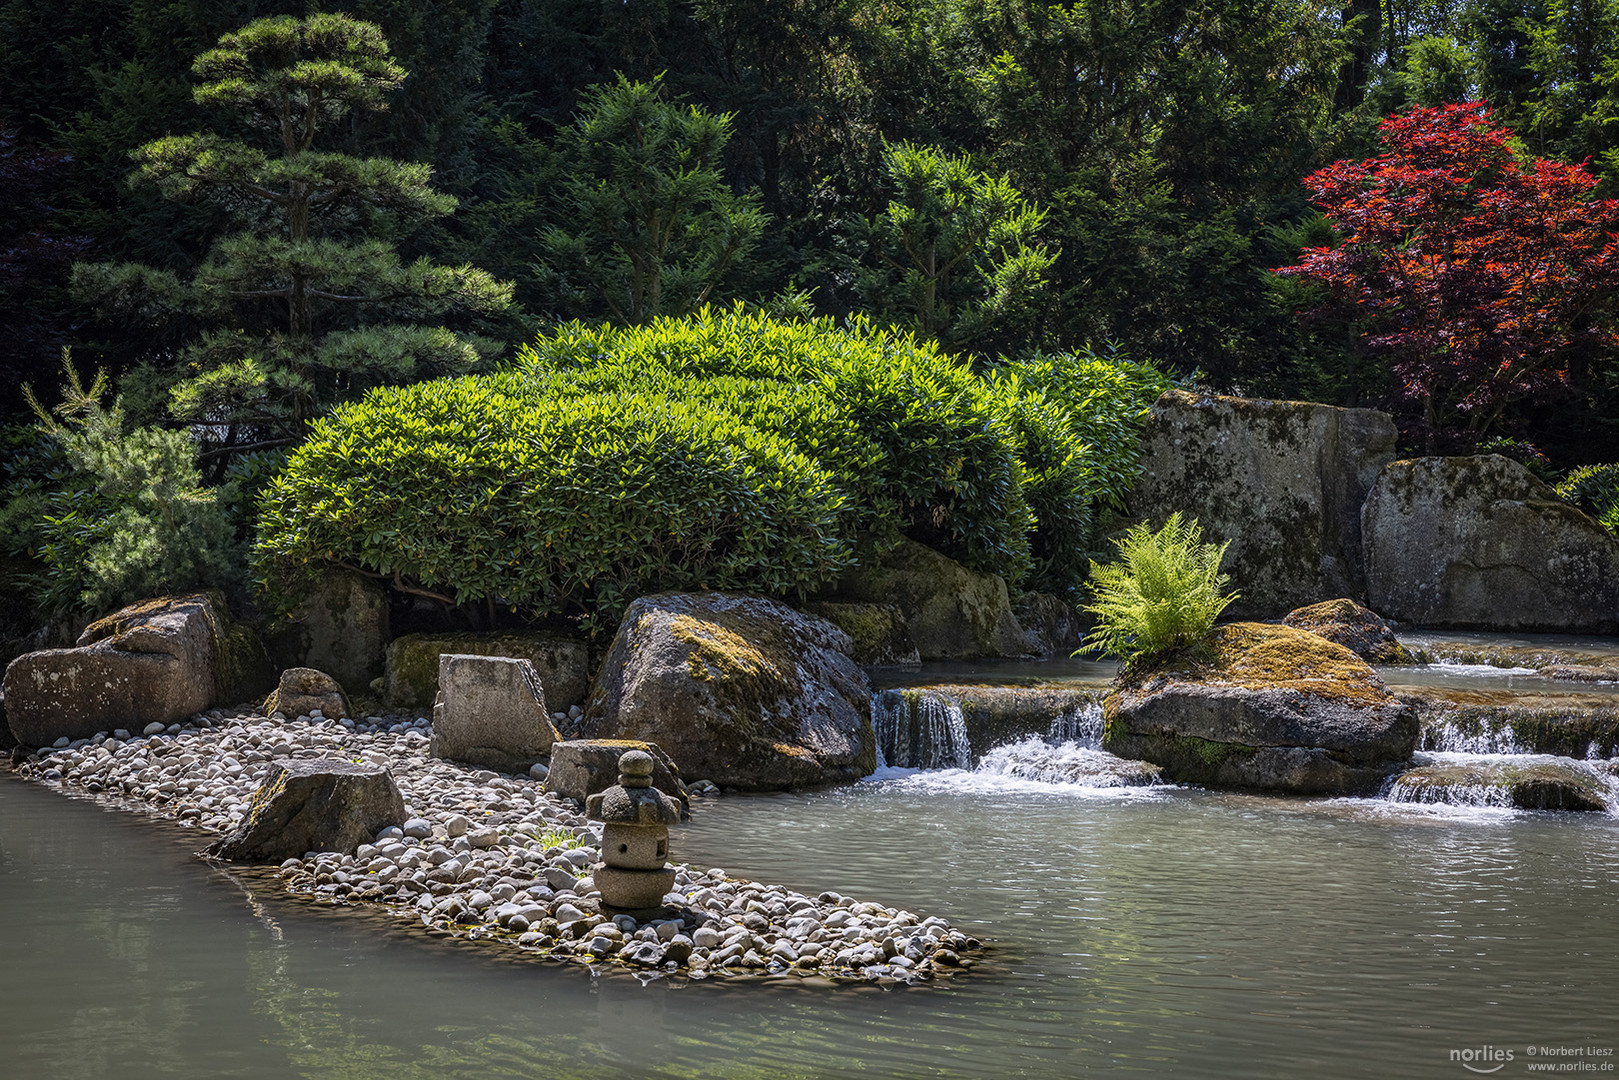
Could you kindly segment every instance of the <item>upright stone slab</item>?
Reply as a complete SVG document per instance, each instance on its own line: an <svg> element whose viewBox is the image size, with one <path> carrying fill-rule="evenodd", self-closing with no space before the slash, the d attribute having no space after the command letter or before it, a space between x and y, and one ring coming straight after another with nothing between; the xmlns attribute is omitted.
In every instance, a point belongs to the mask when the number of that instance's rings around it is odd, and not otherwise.
<svg viewBox="0 0 1619 1080"><path fill-rule="evenodd" d="M331 760L294 760L272 764L239 826L205 850L205 854L230 861L275 862L301 857L308 851L329 851L350 854L385 828L405 822L405 809L401 793L386 768L376 764Z"/></svg>
<svg viewBox="0 0 1619 1080"><path fill-rule="evenodd" d="M1231 542L1223 566L1242 597L1227 610L1231 616L1270 618L1322 600L1364 594L1361 545L1361 505L1383 466L1394 459L1397 433L1393 420L1382 412L1285 401L1257 400L1171 390L1154 405L1143 428L1141 474L1128 501L1132 515L1158 526L1174 511L1199 520L1207 539Z"/></svg>
<svg viewBox="0 0 1619 1080"><path fill-rule="evenodd" d="M503 772L524 772L549 752L559 736L551 722L540 677L526 659L455 654L444 654L439 657L439 699L434 707L431 755L481 766Z"/></svg>
<svg viewBox="0 0 1619 1080"><path fill-rule="evenodd" d="M551 748L549 768L544 786L547 793L584 803L591 795L604 791L616 782L619 758L629 750L645 752L653 758L652 786L679 801L685 814L689 816L689 795L672 760L654 743L630 739L559 740Z"/></svg>
<svg viewBox="0 0 1619 1080"><path fill-rule="evenodd" d="M1430 457L1394 462L1382 471L1362 510L1369 607L1389 618L1428 627L1609 634L1619 633L1619 543L1591 516L1558 498L1553 490L1520 464L1498 455L1448 458Z"/></svg>

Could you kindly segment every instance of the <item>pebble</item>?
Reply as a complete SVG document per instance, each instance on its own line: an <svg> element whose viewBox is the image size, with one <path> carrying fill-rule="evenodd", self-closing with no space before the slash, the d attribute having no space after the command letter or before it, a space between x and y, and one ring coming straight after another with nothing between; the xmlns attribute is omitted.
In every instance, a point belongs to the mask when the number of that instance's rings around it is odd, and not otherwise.
<svg viewBox="0 0 1619 1080"><path fill-rule="evenodd" d="M732 878L721 868L676 867L674 916L641 923L626 914L607 920L594 913L599 897L589 870L599 858L600 829L544 790L534 776L497 774L427 757L431 725L423 718L370 717L342 723L316 715L289 720L215 710L186 724L147 724L138 737L123 729L76 741L63 739L20 764L21 775L142 803L148 811L206 831L228 832L247 814L251 798L273 763L291 757L370 761L388 767L406 801L408 820L384 829L352 855L317 851L281 864L278 873L287 890L333 903L377 902L432 927L458 934L498 938L556 960L622 963L657 971L685 970L692 978L787 973L854 980L921 981L946 968L969 968L981 943L943 920L827 892L811 897L785 888Z"/></svg>

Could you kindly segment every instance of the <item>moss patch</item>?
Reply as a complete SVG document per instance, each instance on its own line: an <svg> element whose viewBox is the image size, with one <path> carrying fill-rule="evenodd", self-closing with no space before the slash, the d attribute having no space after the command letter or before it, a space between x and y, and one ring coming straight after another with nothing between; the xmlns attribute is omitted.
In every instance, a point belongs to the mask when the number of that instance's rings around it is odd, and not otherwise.
<svg viewBox="0 0 1619 1080"><path fill-rule="evenodd" d="M1390 692L1368 665L1348 649L1310 633L1289 627L1254 623L1234 623L1216 628L1202 645L1163 656L1132 669L1123 680L1128 687L1139 689L1158 679L1252 689L1284 689L1359 706L1378 706L1390 700Z"/></svg>
<svg viewBox="0 0 1619 1080"><path fill-rule="evenodd" d="M689 647L688 670L693 678L708 682L740 679L751 679L762 675L780 680L781 675L774 664L752 643L724 626L687 615L678 615L672 620L670 631L673 637Z"/></svg>
<svg viewBox="0 0 1619 1080"><path fill-rule="evenodd" d="M746 739L776 740L796 732L796 722L780 714L779 703L798 694L795 668L785 661L780 625L735 611L725 613L723 623L681 614L671 619L670 635L690 650L687 661L689 675L707 685L716 705L732 723L734 732Z"/></svg>

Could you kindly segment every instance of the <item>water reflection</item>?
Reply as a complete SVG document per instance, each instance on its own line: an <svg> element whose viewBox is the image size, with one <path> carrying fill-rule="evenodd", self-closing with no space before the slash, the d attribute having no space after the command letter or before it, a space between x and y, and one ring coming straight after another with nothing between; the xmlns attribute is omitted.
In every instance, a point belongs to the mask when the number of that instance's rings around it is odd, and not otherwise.
<svg viewBox="0 0 1619 1080"><path fill-rule="evenodd" d="M831 889L946 916L994 940L990 961L966 977L915 989L655 980L504 960L485 947L433 943L395 923L298 905L189 860L188 847L123 816L0 777L0 904L17 932L0 987L9 1029L8 1075L34 1077L291 1076L353 1080L443 1077L1074 1076L1093 1071L1158 1076L1451 1075L1450 1046L1615 1040L1607 1000L1619 967L1619 829L1612 817L1520 813L1441 819L1359 800L1291 801L1170 789L1151 797L941 786L886 782L818 794L708 800L674 839L679 856L807 890Z"/></svg>

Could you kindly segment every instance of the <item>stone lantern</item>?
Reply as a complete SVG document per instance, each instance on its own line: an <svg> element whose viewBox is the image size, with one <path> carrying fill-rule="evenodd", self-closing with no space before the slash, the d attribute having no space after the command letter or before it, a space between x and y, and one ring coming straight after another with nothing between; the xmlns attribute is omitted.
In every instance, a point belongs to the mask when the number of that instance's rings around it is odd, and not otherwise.
<svg viewBox="0 0 1619 1080"><path fill-rule="evenodd" d="M638 918L656 913L663 905L663 898L674 885L675 869L664 865L668 852L668 826L680 821L680 803L652 786L653 757L644 751L631 750L620 756L618 785L587 797L587 816L603 823L602 862L592 865L592 876L600 892L603 914L629 914Z"/></svg>

